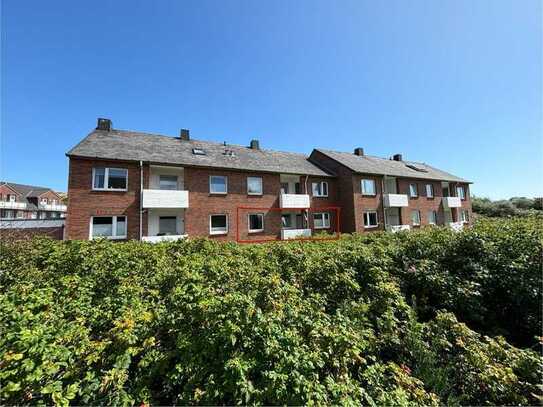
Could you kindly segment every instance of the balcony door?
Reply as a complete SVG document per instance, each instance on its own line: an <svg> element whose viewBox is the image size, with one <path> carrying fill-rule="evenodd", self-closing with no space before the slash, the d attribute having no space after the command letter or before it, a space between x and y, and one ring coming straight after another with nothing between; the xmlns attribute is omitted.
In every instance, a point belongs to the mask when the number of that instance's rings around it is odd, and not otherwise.
<svg viewBox="0 0 543 407"><path fill-rule="evenodd" d="M385 189L385 193L392 194L396 194L397 192L397 185L396 178L392 177L385 177L385 181L384 185Z"/></svg>

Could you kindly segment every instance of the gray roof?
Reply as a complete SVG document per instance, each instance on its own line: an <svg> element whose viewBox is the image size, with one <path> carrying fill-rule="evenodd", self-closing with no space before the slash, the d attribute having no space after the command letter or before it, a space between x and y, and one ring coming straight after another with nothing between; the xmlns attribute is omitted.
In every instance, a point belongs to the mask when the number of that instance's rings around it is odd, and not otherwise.
<svg viewBox="0 0 543 407"><path fill-rule="evenodd" d="M331 151L332 150L315 149L318 151L357 173L363 173L385 175L410 178L415 178L437 180L463 182L471 182L424 163L410 161L399 161L366 155L360 156L351 153ZM408 165L415 167L419 169L410 168Z"/></svg>
<svg viewBox="0 0 543 407"><path fill-rule="evenodd" d="M195 140L182 140L176 137L158 135L131 131L117 130L106 131L95 130L67 153L68 156L136 161L191 166L292 174L323 176L332 176L314 164L310 162L305 154L267 150L257 150L242 146ZM205 150L206 155L196 155L192 153L194 148ZM224 151L231 151L234 155L227 155Z"/></svg>
<svg viewBox="0 0 543 407"><path fill-rule="evenodd" d="M10 182L0 181L0 185L7 185L22 195L27 198L38 197L44 193L50 191L54 192L50 188L23 184L14 183Z"/></svg>

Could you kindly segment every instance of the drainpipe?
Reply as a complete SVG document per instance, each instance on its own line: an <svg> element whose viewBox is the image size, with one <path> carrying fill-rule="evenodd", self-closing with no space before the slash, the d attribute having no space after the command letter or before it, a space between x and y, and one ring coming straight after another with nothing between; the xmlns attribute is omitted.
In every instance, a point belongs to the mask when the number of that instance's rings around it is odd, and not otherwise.
<svg viewBox="0 0 543 407"><path fill-rule="evenodd" d="M381 205L383 213L383 218L384 230L386 230L387 224L387 218L384 205L384 181L385 175L381 180Z"/></svg>
<svg viewBox="0 0 543 407"><path fill-rule="evenodd" d="M142 204L143 196L143 165L141 159L140 161L140 189L139 210L139 239L141 242L142 238L143 228L142 222L143 216L143 208Z"/></svg>

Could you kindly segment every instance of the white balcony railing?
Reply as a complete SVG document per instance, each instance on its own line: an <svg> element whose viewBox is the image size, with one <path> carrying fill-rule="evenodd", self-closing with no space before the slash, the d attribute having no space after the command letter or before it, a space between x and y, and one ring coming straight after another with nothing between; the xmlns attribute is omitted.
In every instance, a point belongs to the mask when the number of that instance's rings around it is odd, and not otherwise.
<svg viewBox="0 0 543 407"><path fill-rule="evenodd" d="M408 196L405 194L393 194L387 193L389 194L384 194L384 206L387 207L407 207L408 205Z"/></svg>
<svg viewBox="0 0 543 407"><path fill-rule="evenodd" d="M39 204L38 207L40 210L57 211L66 212L67 210L67 206L63 204Z"/></svg>
<svg viewBox="0 0 543 407"><path fill-rule="evenodd" d="M280 194L280 208L310 208L310 200L309 195L305 194Z"/></svg>
<svg viewBox="0 0 543 407"><path fill-rule="evenodd" d="M311 229L282 229L281 232L281 239L284 240L300 238L307 238L311 237L312 234Z"/></svg>
<svg viewBox="0 0 543 407"><path fill-rule="evenodd" d="M189 208L189 195L188 191L173 190L145 189L143 189L143 208L171 208L175 209L180 208Z"/></svg>
<svg viewBox="0 0 543 407"><path fill-rule="evenodd" d="M143 241L151 243L167 242L171 241L175 241L186 238L187 237L186 233L185 235L174 235L154 236L143 236L142 239Z"/></svg>
<svg viewBox="0 0 543 407"><path fill-rule="evenodd" d="M27 203L23 202L16 202L4 201L0 201L0 208L3 209L26 209L27 205Z"/></svg>
<svg viewBox="0 0 543 407"><path fill-rule="evenodd" d="M390 232L396 233L394 232L406 231L410 230L410 225L389 225L388 227L387 225L387 230L392 231Z"/></svg>
<svg viewBox="0 0 543 407"><path fill-rule="evenodd" d="M463 222L449 222L449 227L455 231L461 231L463 228Z"/></svg>
<svg viewBox="0 0 543 407"><path fill-rule="evenodd" d="M443 197L443 204L444 208L456 208L461 207L461 199L458 197Z"/></svg>

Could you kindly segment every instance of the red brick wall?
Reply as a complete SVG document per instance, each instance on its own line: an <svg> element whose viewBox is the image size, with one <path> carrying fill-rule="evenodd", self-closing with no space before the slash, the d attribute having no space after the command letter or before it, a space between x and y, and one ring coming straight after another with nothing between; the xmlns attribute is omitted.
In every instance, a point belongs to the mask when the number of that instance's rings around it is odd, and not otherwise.
<svg viewBox="0 0 543 407"><path fill-rule="evenodd" d="M401 224L414 226L412 225L411 214L413 210L420 210L421 227L429 224L429 219L428 212L432 210L437 212L437 220L438 224L443 224L444 219L444 215L442 203L442 192L441 181L424 180L404 178L398 178L398 193L408 195L408 200L409 206L401 208ZM409 197L409 185L413 183L417 185L418 197L415 198ZM426 184L431 184L433 186L434 198L429 198L426 193Z"/></svg>
<svg viewBox="0 0 543 407"><path fill-rule="evenodd" d="M90 216L109 215L127 215L127 235L129 239L139 239L139 211L140 189L140 171L139 164L125 162L81 159L71 157L69 167L68 200L68 210L66 220L67 224L66 237L70 239L89 239ZM115 191L92 191L92 167L111 167L128 169L128 188L127 192ZM145 179L148 177L148 169L144 168ZM144 226L148 222L144 221Z"/></svg>
<svg viewBox="0 0 543 407"><path fill-rule="evenodd" d="M35 236L46 236L51 238L55 240L63 240L63 225L58 227L36 228L4 229L0 229L0 240L12 241L17 240L23 240L30 239Z"/></svg>

